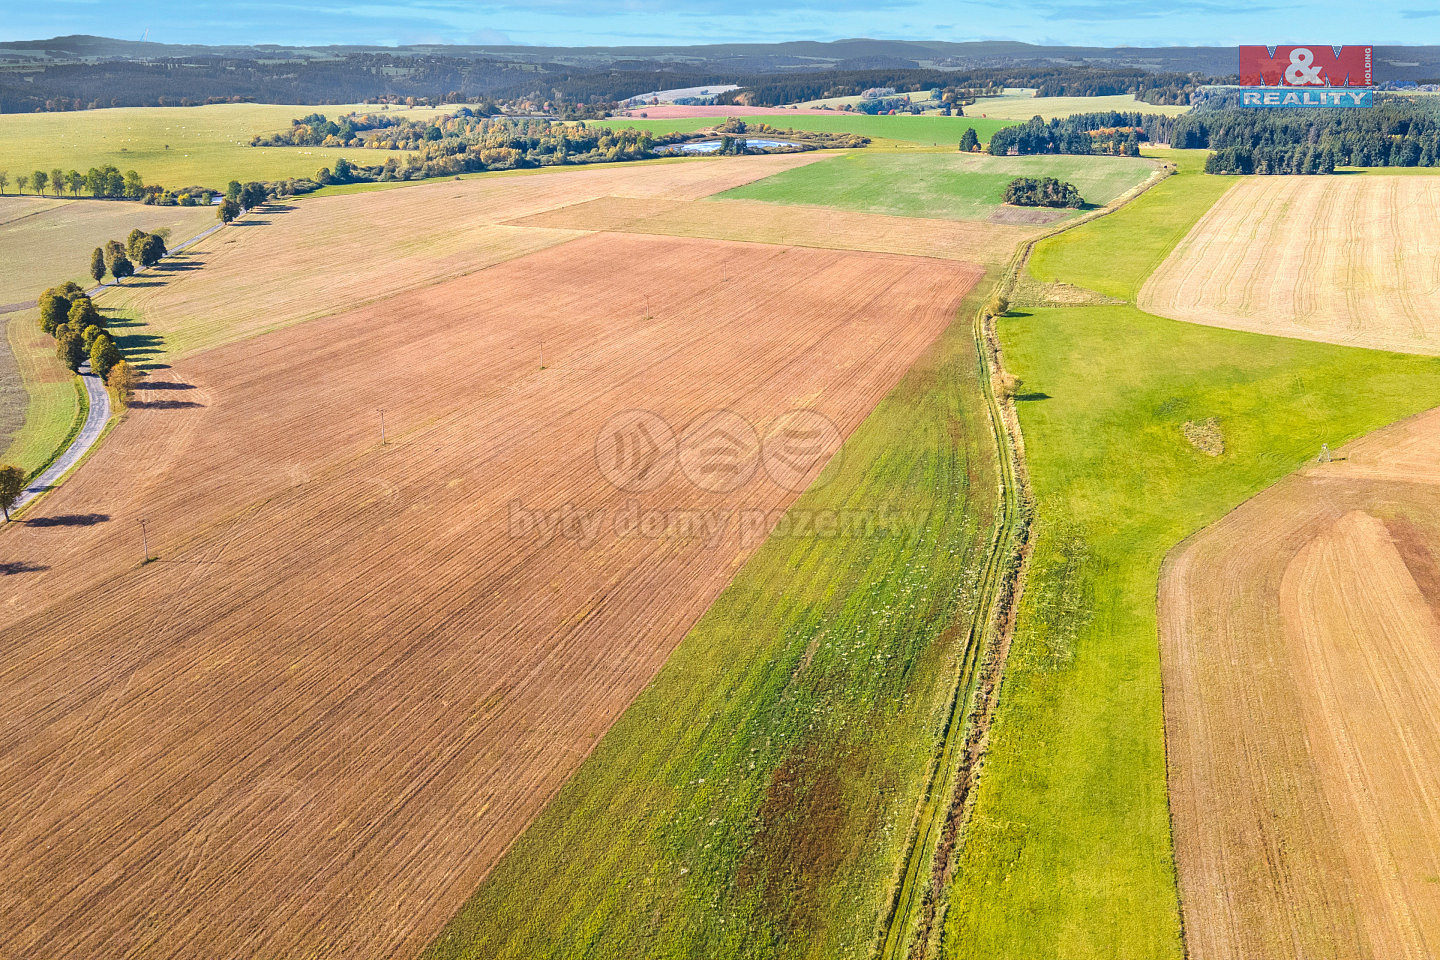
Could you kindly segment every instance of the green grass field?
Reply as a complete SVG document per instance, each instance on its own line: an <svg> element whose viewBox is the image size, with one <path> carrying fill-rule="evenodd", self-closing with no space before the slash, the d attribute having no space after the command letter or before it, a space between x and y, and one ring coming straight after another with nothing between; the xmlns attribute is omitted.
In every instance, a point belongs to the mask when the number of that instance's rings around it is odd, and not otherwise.
<svg viewBox="0 0 1440 960"><path fill-rule="evenodd" d="M1037 510L1035 552L973 816L947 899L946 958L1179 958L1182 953L1168 811L1155 598L1161 560L1173 546L1315 456L1323 442L1334 446L1440 402L1440 361L1186 325L1118 304L1015 312L1000 322L1006 367L1022 379L1019 407ZM1229 183L1191 172L1174 176L1122 211L1045 242L1035 258L1036 274L1127 296ZM1182 434L1184 421L1218 416L1225 439L1224 453L1213 458L1191 447Z"/></svg>
<svg viewBox="0 0 1440 960"><path fill-rule="evenodd" d="M965 107L966 113L993 119L1027 121L1037 114L1046 120L1067 117L1075 114L1109 111L1138 112L1174 116L1187 112L1190 107L1182 105L1154 105L1143 102L1130 95L1086 97L1034 97L1032 89L1010 88L1004 96L979 98L976 103Z"/></svg>
<svg viewBox="0 0 1440 960"><path fill-rule="evenodd" d="M8 406L0 426L0 464L17 465L30 474L51 459L65 442L83 411L76 378L56 359L53 340L37 326L38 310L30 309L0 317L5 326L10 363L0 364L0 373L11 373L0 385L0 394ZM18 402L18 409L9 407L12 402Z"/></svg>
<svg viewBox="0 0 1440 960"><path fill-rule="evenodd" d="M833 115L799 113L741 118L749 122L764 123L782 129L856 134L877 140L924 146L957 146L966 128L974 128L981 142L987 142L996 130L1013 125L1015 121L964 117L922 116L877 116L853 115L838 112ZM597 123L616 128L634 127L654 133L693 132L724 122L723 108L718 108L716 117L663 120L617 118Z"/></svg>
<svg viewBox="0 0 1440 960"><path fill-rule="evenodd" d="M10 172L12 194L15 175L55 167L84 171L93 166L112 164L123 172L134 169L148 182L172 188L194 185L223 188L229 180L269 180L312 175L341 156L360 162L374 163L401 152L319 148L254 148L247 145L254 135L287 130L291 120L317 111L333 118L355 110L376 110L364 105L303 106L246 103L185 107L120 108L69 112L0 115L0 169ZM445 109L391 107L389 114L440 117Z"/></svg>
<svg viewBox="0 0 1440 960"><path fill-rule="evenodd" d="M1017 176L1052 176L1074 183L1088 202L1099 205L1110 201L1147 179L1155 168L1154 162L1130 158L1041 156L1027 157L997 157L961 154L926 154L859 151L791 170L721 193L717 197L829 206L872 213L952 219L984 219L1000 207L1006 185Z"/></svg>
<svg viewBox="0 0 1440 960"><path fill-rule="evenodd" d="M847 441L842 454L788 516L835 508L906 519L913 532L907 537L774 535L753 556L660 672L432 946L429 958L600 958L868 957L881 922L940 732L996 509L994 446L976 378L978 365L969 322L979 293L969 298L956 322Z"/></svg>

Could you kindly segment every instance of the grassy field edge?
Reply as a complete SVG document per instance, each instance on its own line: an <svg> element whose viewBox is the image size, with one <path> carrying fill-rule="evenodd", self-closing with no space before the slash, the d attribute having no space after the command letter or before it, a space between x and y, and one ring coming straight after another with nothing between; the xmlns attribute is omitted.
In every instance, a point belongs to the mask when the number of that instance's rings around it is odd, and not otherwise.
<svg viewBox="0 0 1440 960"><path fill-rule="evenodd" d="M958 317L856 430L818 483L791 508L791 513L839 504L918 508L927 514L915 542L772 537L760 547L576 773L522 835L426 954L431 957L566 957L871 956L891 903L936 755L979 594L978 571L991 542L997 485L985 414L975 382L979 369L971 318L989 284L972 289ZM892 621L900 604L912 613Z"/></svg>
<svg viewBox="0 0 1440 960"><path fill-rule="evenodd" d="M1187 325L1117 303L1012 311L998 324L1009 371L1021 379L1020 416L1037 507L1032 562L973 815L963 838L940 950L941 957L1181 957L1183 949L1166 777L1155 597L1161 563L1173 546L1289 473L1329 442L1332 446L1440 402L1440 361ZM1120 295L1131 292L1231 182L1201 176L1190 157L1180 157L1180 173L1117 214L1039 244L1031 275ZM1215 457L1187 442L1182 425L1215 416L1226 441ZM1358 398L1348 383L1368 385Z"/></svg>

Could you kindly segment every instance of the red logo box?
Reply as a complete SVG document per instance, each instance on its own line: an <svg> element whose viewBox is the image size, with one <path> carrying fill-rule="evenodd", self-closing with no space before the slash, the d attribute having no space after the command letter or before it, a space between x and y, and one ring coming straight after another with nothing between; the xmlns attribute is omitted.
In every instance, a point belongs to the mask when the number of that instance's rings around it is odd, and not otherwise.
<svg viewBox="0 0 1440 960"><path fill-rule="evenodd" d="M1373 46L1348 46L1337 48L1326 45L1290 45L1271 48L1266 46L1239 46L1239 83L1244 86L1343 87L1372 87Z"/></svg>

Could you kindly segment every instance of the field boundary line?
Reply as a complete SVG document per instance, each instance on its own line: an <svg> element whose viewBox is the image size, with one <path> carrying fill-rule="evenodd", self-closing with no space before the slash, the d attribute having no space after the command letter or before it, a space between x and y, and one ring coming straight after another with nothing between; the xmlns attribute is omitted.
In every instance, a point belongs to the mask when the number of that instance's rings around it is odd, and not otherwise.
<svg viewBox="0 0 1440 960"><path fill-rule="evenodd" d="M917 809L921 821L911 832L910 849L874 954L881 960L927 960L941 942L948 904L943 903L954 868L956 852L963 844L989 740L990 727L1003 689L1003 678L1033 548L1034 503L1024 457L1024 441L1012 395L1003 386L1006 376L995 317L989 302L976 311L973 326L982 389L998 455L1000 516L982 578L982 598L977 610L985 613L972 622L931 778ZM1176 172L1175 165L1166 162L1145 180L1102 207L1022 241L993 289L1001 297L1009 299L1038 242L1116 212ZM933 802L940 787L948 788L950 800L941 806ZM921 893L920 876L926 860L930 861L929 882ZM964 750L956 750L961 730Z"/></svg>

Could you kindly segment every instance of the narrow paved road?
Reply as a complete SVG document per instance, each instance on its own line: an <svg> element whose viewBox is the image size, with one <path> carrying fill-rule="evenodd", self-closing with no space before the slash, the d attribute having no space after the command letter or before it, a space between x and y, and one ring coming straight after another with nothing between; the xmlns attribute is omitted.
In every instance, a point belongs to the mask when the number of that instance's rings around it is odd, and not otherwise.
<svg viewBox="0 0 1440 960"><path fill-rule="evenodd" d="M92 373L88 363L81 365L80 374L88 396L89 404L88 415L78 434L57 460L38 477L24 492L11 510L12 514L40 494L52 488L89 450L99 437L110 417L110 405L108 393L101 379Z"/></svg>

